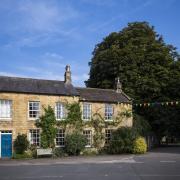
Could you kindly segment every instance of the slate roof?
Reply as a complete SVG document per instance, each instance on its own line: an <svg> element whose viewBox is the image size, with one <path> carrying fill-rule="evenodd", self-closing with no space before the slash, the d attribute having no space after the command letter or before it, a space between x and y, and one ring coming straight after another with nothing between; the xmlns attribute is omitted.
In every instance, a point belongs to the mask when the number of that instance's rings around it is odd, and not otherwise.
<svg viewBox="0 0 180 180"><path fill-rule="evenodd" d="M11 92L26 93L39 94L58 95L74 96L78 96L79 95L77 91L73 86L74 85L64 83L64 81L48 80L35 79L27 78L12 77L0 76L0 92Z"/></svg>
<svg viewBox="0 0 180 180"><path fill-rule="evenodd" d="M89 88L83 88L77 87L79 88L76 88L80 95L81 101L97 102L101 102L118 103L131 103L131 99L124 93L118 93L114 90L108 89Z"/></svg>
<svg viewBox="0 0 180 180"><path fill-rule="evenodd" d="M10 92L23 93L38 94L55 95L76 96L80 96L80 100L83 101L96 102L123 103L131 103L131 99L125 94L122 92L123 93L118 93L114 90L105 89L91 88L84 88L76 87L76 88L71 84L67 84L63 81L51 80L46 80L38 79L26 78L14 77L0 76L0 92Z"/></svg>

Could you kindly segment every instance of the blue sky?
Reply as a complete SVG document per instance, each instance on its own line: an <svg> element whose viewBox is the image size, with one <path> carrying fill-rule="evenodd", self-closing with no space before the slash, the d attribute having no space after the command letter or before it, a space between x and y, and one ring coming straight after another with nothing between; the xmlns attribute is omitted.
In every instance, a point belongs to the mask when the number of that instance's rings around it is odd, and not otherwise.
<svg viewBox="0 0 180 180"><path fill-rule="evenodd" d="M92 56L92 52L96 44L102 41L103 38L112 32L121 30L128 22L139 21L148 21L151 25L155 26L155 30L164 37L166 43L173 44L180 51L180 0L0 0L0 75L28 77L38 78L63 80L65 64L71 64L73 84L77 86L84 86L84 80L88 79L89 68L88 63Z"/></svg>

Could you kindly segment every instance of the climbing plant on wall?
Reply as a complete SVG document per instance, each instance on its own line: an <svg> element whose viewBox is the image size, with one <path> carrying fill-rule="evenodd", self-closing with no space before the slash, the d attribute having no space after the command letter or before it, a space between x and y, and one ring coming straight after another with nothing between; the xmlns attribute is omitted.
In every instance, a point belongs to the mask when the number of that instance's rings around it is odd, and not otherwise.
<svg viewBox="0 0 180 180"><path fill-rule="evenodd" d="M118 113L116 117L111 120L113 121L107 121L101 116L100 112L101 108L99 108L92 116L91 120L90 121L85 123L85 124L89 124L94 130L93 142L94 147L98 149L99 150L101 149L102 143L103 143L105 139L105 135L103 131L104 128L108 128L110 125L116 127L117 127L117 125L121 124L124 119L132 117L132 112L129 110L123 110L123 111Z"/></svg>
<svg viewBox="0 0 180 180"><path fill-rule="evenodd" d="M58 122L57 121L57 126L62 126L66 129L68 126L73 132L73 130L77 131L81 131L82 129L83 122L82 120L82 116L80 104L76 102L75 102L71 104L66 104L67 114L66 118L65 119Z"/></svg>
<svg viewBox="0 0 180 180"><path fill-rule="evenodd" d="M103 118L100 114L96 112L97 113L94 113L90 122L91 125L94 129L93 143L94 147L98 149L98 150L100 149L102 144L104 140L105 135L104 135L102 131L105 126L105 125L104 121L105 122Z"/></svg>
<svg viewBox="0 0 180 180"><path fill-rule="evenodd" d="M35 123L38 128L41 128L41 146L44 148L53 148L55 145L54 140L56 136L57 129L55 125L56 125L56 119L53 108L50 106L46 107L48 108L43 107L45 113L43 114L45 115L40 116L40 118L35 122L37 123Z"/></svg>
<svg viewBox="0 0 180 180"><path fill-rule="evenodd" d="M94 131L93 136L93 146L99 150L100 149L105 138L105 133L104 135L103 129L108 127L109 125L116 126L120 124L123 120L132 116L132 112L128 110L124 109L123 111L118 113L116 117L111 121L107 121L102 117L100 112L102 108L97 109L95 113L94 113L89 121L83 121L82 119L82 115L80 103L75 102L71 104L66 104L67 114L66 118L63 120L57 122L57 126L63 127L63 128L67 130L68 133L67 134L75 132L82 132L83 128L89 127L93 128Z"/></svg>

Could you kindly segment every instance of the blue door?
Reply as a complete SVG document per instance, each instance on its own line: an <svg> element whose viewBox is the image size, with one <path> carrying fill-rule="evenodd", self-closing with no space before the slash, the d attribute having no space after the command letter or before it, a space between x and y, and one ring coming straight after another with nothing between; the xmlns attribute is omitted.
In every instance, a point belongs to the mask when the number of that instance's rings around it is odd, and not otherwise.
<svg viewBox="0 0 180 180"><path fill-rule="evenodd" d="M2 132L1 137L1 157L12 157L12 134L3 134Z"/></svg>

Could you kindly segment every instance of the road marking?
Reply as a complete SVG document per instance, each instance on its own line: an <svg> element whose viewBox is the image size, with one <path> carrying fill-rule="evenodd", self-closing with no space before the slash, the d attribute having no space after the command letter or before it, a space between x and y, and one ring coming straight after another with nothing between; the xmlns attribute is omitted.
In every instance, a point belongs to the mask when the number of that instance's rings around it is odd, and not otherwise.
<svg viewBox="0 0 180 180"><path fill-rule="evenodd" d="M170 161L166 160L168 161L165 160L163 161L159 161L162 163L176 163L176 161Z"/></svg>
<svg viewBox="0 0 180 180"><path fill-rule="evenodd" d="M177 174L141 174L137 176L146 177L180 177L180 174L175 175Z"/></svg>
<svg viewBox="0 0 180 180"><path fill-rule="evenodd" d="M27 165L31 166L52 165L65 165L82 164L107 164L124 163L138 163L136 164L141 163L145 163L143 162L137 161L132 158L134 157L129 157L131 158L124 158L117 160L93 160L77 161L78 160L74 161L64 161L48 162L34 162L36 163L28 162L16 162L16 164L13 162L12 164L11 162L3 164L0 164L0 166L23 166Z"/></svg>
<svg viewBox="0 0 180 180"><path fill-rule="evenodd" d="M126 175L121 174L118 176L127 177L180 177L180 174L142 174ZM19 176L15 177L18 179L23 179L21 180L28 179L34 179L32 180L37 179L57 179L64 178L64 176L60 175L56 175L58 176L21 176L17 177ZM8 176L4 177L2 177L1 180L9 180L13 179L12 177ZM104 174L105 177L109 177L109 175L108 174ZM111 175L110 176L111 178Z"/></svg>
<svg viewBox="0 0 180 180"><path fill-rule="evenodd" d="M61 176L22 176L18 177L18 176L15 178L20 179L34 179L32 180L37 179L56 179L63 178L63 176L59 175ZM10 177L3 177L2 180L9 180L13 179L13 178L9 176Z"/></svg>

